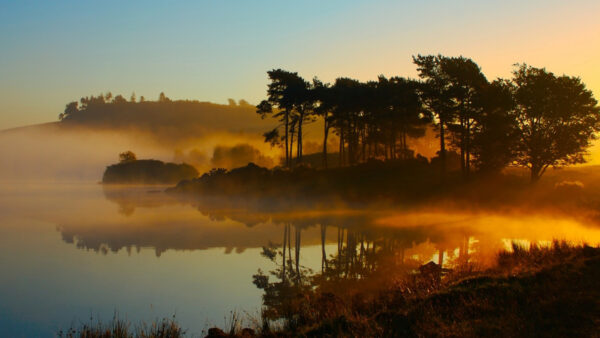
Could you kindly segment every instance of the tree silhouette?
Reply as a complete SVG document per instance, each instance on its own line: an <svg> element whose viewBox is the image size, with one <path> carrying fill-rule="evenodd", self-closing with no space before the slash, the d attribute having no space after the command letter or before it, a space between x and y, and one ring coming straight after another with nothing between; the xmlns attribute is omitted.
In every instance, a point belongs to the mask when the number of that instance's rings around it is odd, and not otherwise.
<svg viewBox="0 0 600 338"><path fill-rule="evenodd" d="M439 155L441 162L441 169L442 177L445 177L446 167L446 136L445 134L447 125L453 122L455 118L455 112L450 89L450 82L442 69L443 56L440 55L436 56L431 55L425 56L419 55L413 58L413 61L417 66L420 78L425 80L419 90L425 106L437 117L437 124L439 129L440 147Z"/></svg>
<svg viewBox="0 0 600 338"><path fill-rule="evenodd" d="M270 143L271 147L275 146L280 145L281 141L278 128L275 128L270 131L264 133L263 136L266 143Z"/></svg>
<svg viewBox="0 0 600 338"><path fill-rule="evenodd" d="M119 156L120 163L132 162L137 160L137 159L136 155L133 152L129 151L125 151L127 152L120 153Z"/></svg>
<svg viewBox="0 0 600 338"><path fill-rule="evenodd" d="M307 101L309 84L295 73L280 69L276 69L267 72L269 78L271 82L268 86L267 94L268 98L257 105L257 113L264 117L271 115L276 118L282 123L284 128L285 156L286 166L290 166L292 157L291 134L291 127L293 122L298 128L298 156L301 160L302 150L302 126L308 110Z"/></svg>
<svg viewBox="0 0 600 338"><path fill-rule="evenodd" d="M476 121L481 115L483 108L479 99L488 84L487 80L476 63L471 60L464 57L452 57L438 56L440 63L441 76L448 82L448 91L452 103L452 107L455 112L456 120L449 124L450 130L454 133L452 140L456 148L460 149L461 163L461 170L464 176L468 178L470 172L473 130L475 126Z"/></svg>
<svg viewBox="0 0 600 338"><path fill-rule="evenodd" d="M67 104L63 113L59 114L59 118L61 121L67 119L75 114L79 112L78 102L74 101Z"/></svg>
<svg viewBox="0 0 600 338"><path fill-rule="evenodd" d="M411 156L408 146L407 137L419 137L423 136L425 131L424 127L431 122L431 114L423 108L417 90L419 84L414 81L399 77L390 78L389 80L380 75L378 85L378 90L381 94L377 98L383 105L383 117L375 120L386 130L385 134L389 135L391 153L391 157L394 158L399 154L396 148L397 138L400 142L400 157L406 159Z"/></svg>
<svg viewBox="0 0 600 338"><path fill-rule="evenodd" d="M512 113L514 109L514 101L510 87L505 81L497 80L490 84L480 93L477 104L481 106L482 111L478 116L472 132L472 138L469 149L474 158L473 162L479 171L486 172L498 172L515 159L515 155L518 139L516 122Z"/></svg>
<svg viewBox="0 0 600 338"><path fill-rule="evenodd" d="M312 97L314 104L314 114L323 118L324 129L323 140L323 167L328 168L327 157L327 142L332 120L331 114L335 105L333 92L329 84L325 84L316 78L313 79L312 93Z"/></svg>
<svg viewBox="0 0 600 338"><path fill-rule="evenodd" d="M112 103L117 104L122 104L127 103L127 100L121 95L116 95L113 100Z"/></svg>
<svg viewBox="0 0 600 338"><path fill-rule="evenodd" d="M161 103L168 102L171 100L163 93L165 92L161 92L159 95L158 102L163 102Z"/></svg>
<svg viewBox="0 0 600 338"><path fill-rule="evenodd" d="M560 166L585 162L584 156L586 148L590 145L590 141L595 138L594 133L600 130L600 109L590 90L588 90L578 77L556 76L542 68L535 68L522 63L513 73L513 78L510 83L516 103L515 116L518 128L519 140L516 159L517 163L530 169L532 183L538 181L549 166Z"/></svg>

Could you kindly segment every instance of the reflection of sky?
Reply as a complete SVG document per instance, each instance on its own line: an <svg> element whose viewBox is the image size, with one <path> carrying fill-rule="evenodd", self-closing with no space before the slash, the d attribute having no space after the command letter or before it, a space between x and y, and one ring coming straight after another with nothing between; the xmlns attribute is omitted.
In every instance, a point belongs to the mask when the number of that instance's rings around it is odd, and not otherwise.
<svg viewBox="0 0 600 338"><path fill-rule="evenodd" d="M97 314L108 321L115 309L132 321L145 320L176 314L179 321L193 332L200 332L207 322L221 324L224 316L234 309L253 310L260 302L261 293L251 282L251 276L260 268L266 272L274 267L260 254L260 247L270 241L281 243L284 228L270 221L256 223L250 227L230 218L257 220L265 217L245 217L238 211L204 215L194 207L180 204L172 200L158 201L160 194L114 193L109 201L100 185L45 185L16 187L4 184L0 192L0 298L0 336L47 334ZM483 253L494 253L505 246L507 237L535 241L555 238L579 241L584 239L591 244L600 243L600 229L562 218L530 215L503 216L409 212L372 218L368 212L338 213L334 216L311 212L295 212L287 216L295 222L313 223L304 219L329 219L358 224L372 222L378 225L383 236L406 236L406 256L423 261L436 260L439 249L446 252L444 258L448 263L459 255L458 247L466 242L473 259L485 260ZM302 233L303 244L301 264L320 270L319 227L311 226ZM327 254L335 254L337 230L332 223L328 230ZM129 197L134 209L130 214L120 214L116 196L122 198ZM104 255L92 250L97 243L117 249ZM83 249L63 240L67 232ZM141 252L124 250L128 246L142 246ZM226 254L227 247L243 249ZM274 214L278 221L286 219L285 215ZM160 258L156 255L160 246Z"/></svg>
<svg viewBox="0 0 600 338"><path fill-rule="evenodd" d="M3 234L0 256L5 258L1 263L3 277L0 282L1 316L18 327L12 328L15 335L26 328L47 334L58 328L67 326L73 321L87 320L91 314L99 315L107 321L115 309L133 321L146 320L176 314L179 320L193 331L199 332L207 320L221 325L222 318L234 307L251 311L260 301L260 292L251 283L251 276L259 266L269 268L257 249L248 250L244 256L223 255L220 249L182 253L169 252L156 259L151 249L130 256L125 252L105 256L79 250L73 246L64 244L51 225L28 221L13 224L18 228ZM11 328L5 323L0 323L0 336L9 336Z"/></svg>
<svg viewBox="0 0 600 338"><path fill-rule="evenodd" d="M0 336L50 336L60 328L66 328L71 324L87 320L91 314L109 320L115 310L134 322L176 314L178 321L192 333L199 333L209 323L224 325L223 319L234 309L255 314L261 298L261 292L250 282L259 267L268 272L272 267L260 254L259 243L240 254L224 254L225 249L221 247L204 250L186 251L167 250L157 259L154 248L144 248L138 253L134 250L129 256L126 250L104 255L92 251L79 249L63 241L56 227L62 221L75 227L79 225L84 229L94 226L100 235L104 227L118 237L118 227L139 227L152 220L142 207L131 218L117 213L118 207L104 198L101 187L97 185L83 186L78 190L73 186L63 186L59 189L43 186L37 189L30 187L17 188L3 185L0 195L0 297ZM320 247L308 247L302 251L303 263L317 268L320 261ZM207 219L196 210L188 207L189 216L196 215L196 220ZM222 223L225 231L232 231L232 224ZM211 222L195 223L197 227L209 226ZM269 243L265 238L260 245ZM279 232L272 237L281 238ZM237 224L241 229L247 226Z"/></svg>
<svg viewBox="0 0 600 338"><path fill-rule="evenodd" d="M351 76L362 80L375 79L378 74L416 76L410 56L419 53L461 54L474 58L490 78L509 76L512 64L519 61L546 67L556 73L578 75L600 96L600 49L598 45L600 4L597 0L467 1L352 1L342 0L320 1L170 1L121 2L112 0L101 3L81 1L6 1L0 4L0 42L2 53L0 63L0 129L26 124L55 120L68 101L108 90L128 96L133 91L154 100L162 90L170 97L226 102L229 97L257 102L265 96L266 70L278 67L294 70L309 79L316 75L329 82L338 76Z"/></svg>

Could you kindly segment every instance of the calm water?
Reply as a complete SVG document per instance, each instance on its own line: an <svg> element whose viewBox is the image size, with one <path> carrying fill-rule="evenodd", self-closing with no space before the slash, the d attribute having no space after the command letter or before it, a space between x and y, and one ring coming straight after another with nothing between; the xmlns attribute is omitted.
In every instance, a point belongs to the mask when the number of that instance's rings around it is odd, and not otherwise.
<svg viewBox="0 0 600 338"><path fill-rule="evenodd" d="M272 269L271 263L260 254L263 246L270 243L281 244L286 223L301 232L300 264L318 271L321 266L322 249L321 225L326 225L325 250L328 255L336 253L340 229L359 229L373 238L393 239L402 246L402 258L424 262L441 259L446 264L463 257L486 264L498 250L507 247L512 240L546 243L554 238L598 244L600 240L600 226L566 217L518 213L508 215L422 210L403 211L343 210L282 212L266 206L259 211L219 206L214 203L201 205L184 203L160 193L161 187L103 187L97 184L27 184L0 184L0 336L51 336L58 330L94 317L109 321L115 311L134 322L176 315L177 320L195 337L210 325L222 325L231 310L257 316L261 303L261 291L252 284L252 276L259 268L265 271Z"/></svg>

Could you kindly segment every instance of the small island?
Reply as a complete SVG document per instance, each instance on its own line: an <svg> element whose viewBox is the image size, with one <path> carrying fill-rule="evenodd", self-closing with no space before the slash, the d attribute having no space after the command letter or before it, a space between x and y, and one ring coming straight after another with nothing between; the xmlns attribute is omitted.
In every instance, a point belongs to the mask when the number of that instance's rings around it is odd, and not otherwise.
<svg viewBox="0 0 600 338"><path fill-rule="evenodd" d="M138 160L135 154L130 151L119 154L120 159L119 163L108 166L103 175L102 184L172 184L184 180L189 180L198 177L198 171L191 165L184 163L179 164L173 163L166 163L158 160L150 159Z"/></svg>

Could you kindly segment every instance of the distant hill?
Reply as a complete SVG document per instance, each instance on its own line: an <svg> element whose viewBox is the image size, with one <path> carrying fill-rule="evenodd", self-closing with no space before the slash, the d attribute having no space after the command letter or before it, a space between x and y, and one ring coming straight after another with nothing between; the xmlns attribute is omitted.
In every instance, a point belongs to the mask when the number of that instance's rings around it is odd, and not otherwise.
<svg viewBox="0 0 600 338"><path fill-rule="evenodd" d="M0 175L3 179L44 180L73 180L96 181L101 177L107 164L113 163L115 154L127 150L134 151L144 157L170 162L192 164L198 171L207 171L214 167L231 167L245 165L244 159L266 166L277 163L280 149L274 148L264 142L262 134L278 124L274 119L261 119L254 106L244 101L222 104L194 101L151 101L137 102L100 100L97 96L93 101L86 97L82 103L72 102L67 105L69 114L62 113L60 121L7 129L0 132ZM241 157L239 149L244 151Z"/></svg>
<svg viewBox="0 0 600 338"><path fill-rule="evenodd" d="M57 121L58 122L50 122L31 125L23 126L0 130L0 136L4 136L14 134L31 132L42 131L46 131L59 130L61 127L61 123Z"/></svg>
<svg viewBox="0 0 600 338"><path fill-rule="evenodd" d="M156 160L133 160L135 161L123 162L106 167L103 177L102 182L106 184L169 184L176 183L182 180L188 180L198 177L198 171L193 167L187 164L166 163Z"/></svg>
<svg viewBox="0 0 600 338"><path fill-rule="evenodd" d="M13 128L0 131L3 134L34 131L54 131L78 129L111 130L132 131L141 132L154 139L158 139L162 142L176 143L183 140L202 137L211 134L219 133L256 135L260 136L266 131L275 127L276 121L269 119L261 119L254 106L242 100L240 104L223 104L186 100L173 101L169 100L164 102L155 101L133 102L126 102L89 103L67 114L62 113L60 121Z"/></svg>
<svg viewBox="0 0 600 338"><path fill-rule="evenodd" d="M62 116L61 127L83 126L104 129L133 129L151 133L158 137L174 140L184 138L198 137L208 133L220 132L261 134L274 127L275 121L266 119L261 119L258 115L254 106L247 103L226 105L207 102L191 101L169 101L162 102L154 101L136 102L102 103L88 104L84 107Z"/></svg>

